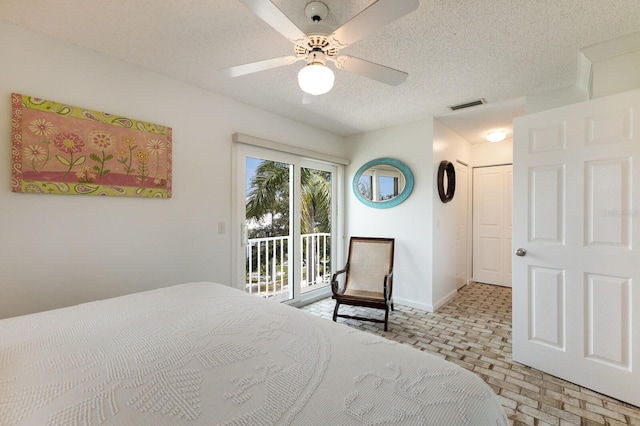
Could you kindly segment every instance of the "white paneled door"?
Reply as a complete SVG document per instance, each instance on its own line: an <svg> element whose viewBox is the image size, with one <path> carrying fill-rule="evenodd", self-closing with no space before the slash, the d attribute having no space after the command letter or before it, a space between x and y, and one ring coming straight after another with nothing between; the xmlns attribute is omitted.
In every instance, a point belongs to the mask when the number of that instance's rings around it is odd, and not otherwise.
<svg viewBox="0 0 640 426"><path fill-rule="evenodd" d="M507 165L475 168L473 172L473 279L478 282L504 286L511 286L512 202L512 165Z"/></svg>
<svg viewBox="0 0 640 426"><path fill-rule="evenodd" d="M514 123L514 249L520 249L513 259L514 278L513 291L513 360L640 407L640 216L640 150L640 91L634 91L518 118Z"/></svg>

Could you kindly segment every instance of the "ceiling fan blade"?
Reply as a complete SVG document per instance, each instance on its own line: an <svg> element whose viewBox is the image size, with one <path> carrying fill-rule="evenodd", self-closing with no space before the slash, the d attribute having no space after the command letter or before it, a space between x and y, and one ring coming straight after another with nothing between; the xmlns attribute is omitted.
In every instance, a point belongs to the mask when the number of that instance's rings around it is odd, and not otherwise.
<svg viewBox="0 0 640 426"><path fill-rule="evenodd" d="M218 72L220 76L228 78L236 77L248 74L266 70L294 63L298 59L294 56L285 56L281 57L266 60L230 67L219 70Z"/></svg>
<svg viewBox="0 0 640 426"><path fill-rule="evenodd" d="M250 9L259 17L288 39L294 41L303 39L305 35L280 9L269 0L239 0L242 3Z"/></svg>
<svg viewBox="0 0 640 426"><path fill-rule="evenodd" d="M335 62L337 68L391 85L396 86L404 82L408 75L407 73L378 64L354 57L345 55L338 56Z"/></svg>
<svg viewBox="0 0 640 426"><path fill-rule="evenodd" d="M332 35L340 44L344 46L349 45L363 38L372 32L397 19L417 9L419 5L419 0L379 0L372 4L335 31Z"/></svg>

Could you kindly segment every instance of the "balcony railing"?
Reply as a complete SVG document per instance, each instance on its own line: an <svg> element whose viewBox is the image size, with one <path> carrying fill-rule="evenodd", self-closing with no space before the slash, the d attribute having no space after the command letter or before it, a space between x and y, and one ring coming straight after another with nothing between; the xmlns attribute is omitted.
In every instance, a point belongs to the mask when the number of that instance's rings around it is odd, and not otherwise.
<svg viewBox="0 0 640 426"><path fill-rule="evenodd" d="M246 252L246 292L254 294L259 294L265 297L289 294L290 250L290 236L279 237L257 238L248 240ZM330 233L301 234L300 245L301 257L303 265L300 278L302 293L309 291L329 284L331 271L330 254L331 256Z"/></svg>

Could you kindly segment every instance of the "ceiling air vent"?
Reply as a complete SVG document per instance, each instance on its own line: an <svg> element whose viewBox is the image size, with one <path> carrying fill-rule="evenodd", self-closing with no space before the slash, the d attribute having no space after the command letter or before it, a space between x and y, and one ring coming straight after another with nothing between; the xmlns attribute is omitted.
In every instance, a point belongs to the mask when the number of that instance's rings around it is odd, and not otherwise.
<svg viewBox="0 0 640 426"><path fill-rule="evenodd" d="M486 100L482 98L477 100L457 105L451 106L448 107L453 111L457 111L455 110L463 109L479 105L486 104Z"/></svg>

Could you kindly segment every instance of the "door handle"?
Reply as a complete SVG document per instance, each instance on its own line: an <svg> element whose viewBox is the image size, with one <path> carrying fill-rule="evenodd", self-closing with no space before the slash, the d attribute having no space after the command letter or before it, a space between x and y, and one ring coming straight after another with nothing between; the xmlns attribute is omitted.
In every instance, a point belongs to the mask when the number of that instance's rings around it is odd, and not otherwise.
<svg viewBox="0 0 640 426"><path fill-rule="evenodd" d="M242 224L241 227L241 244L245 246L249 245L248 244L248 227L246 224Z"/></svg>
<svg viewBox="0 0 640 426"><path fill-rule="evenodd" d="M515 255L522 257L526 255L527 251L523 248L519 248L515 250Z"/></svg>

